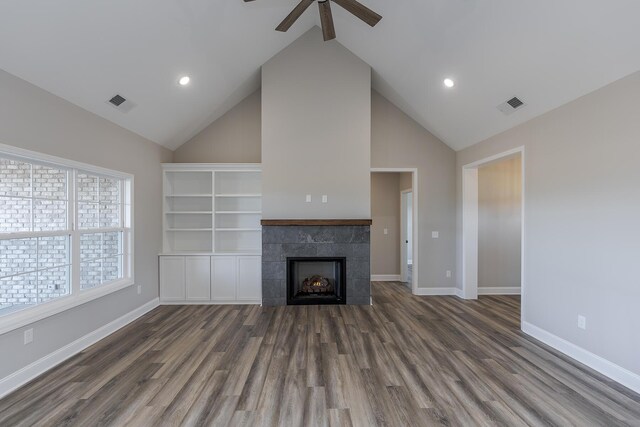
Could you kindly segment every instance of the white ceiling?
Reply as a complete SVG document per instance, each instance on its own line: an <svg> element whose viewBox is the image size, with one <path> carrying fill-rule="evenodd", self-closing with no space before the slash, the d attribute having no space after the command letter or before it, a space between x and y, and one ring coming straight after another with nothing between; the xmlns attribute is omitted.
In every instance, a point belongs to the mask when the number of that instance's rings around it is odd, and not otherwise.
<svg viewBox="0 0 640 427"><path fill-rule="evenodd" d="M592 91L640 69L640 2L636 0L361 0L384 17L373 30L333 3L337 40L373 67L373 87L454 149L464 148ZM0 68L169 148L175 149L260 86L259 69L265 61L319 22L317 8L313 5L285 35L273 30L299 0L257 0L249 4L239 0L25 0L0 2ZM517 94L528 106L507 117L494 107ZM126 115L104 102L118 92L138 105ZM177 78L185 73L192 77L189 87L178 87ZM441 83L445 77L452 77L457 85L448 91Z"/></svg>

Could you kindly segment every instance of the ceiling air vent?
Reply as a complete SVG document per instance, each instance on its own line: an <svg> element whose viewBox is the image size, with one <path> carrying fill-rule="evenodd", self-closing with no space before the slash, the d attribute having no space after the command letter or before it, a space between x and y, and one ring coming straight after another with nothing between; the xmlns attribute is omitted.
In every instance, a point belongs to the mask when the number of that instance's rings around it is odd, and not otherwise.
<svg viewBox="0 0 640 427"><path fill-rule="evenodd" d="M497 106L497 109L504 113L505 115L509 115L518 109L519 109L526 105L524 102L517 97L514 97Z"/></svg>
<svg viewBox="0 0 640 427"><path fill-rule="evenodd" d="M109 100L109 102L117 107L118 107L126 101L126 99L120 95L118 93Z"/></svg>
<svg viewBox="0 0 640 427"><path fill-rule="evenodd" d="M136 106L133 102L119 94L116 94L106 102L111 105L118 110L124 113L128 112Z"/></svg>

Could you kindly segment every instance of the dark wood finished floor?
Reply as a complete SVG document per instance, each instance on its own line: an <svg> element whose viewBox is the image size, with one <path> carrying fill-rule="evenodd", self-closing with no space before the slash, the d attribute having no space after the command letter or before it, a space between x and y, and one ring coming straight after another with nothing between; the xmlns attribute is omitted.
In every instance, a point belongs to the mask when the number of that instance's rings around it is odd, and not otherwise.
<svg viewBox="0 0 640 427"><path fill-rule="evenodd" d="M519 297L482 297L477 301L464 301L455 297L413 297L404 286L396 283L373 283L374 307L324 306L265 308L254 306L167 306L158 308L0 401L0 426L25 425L124 425L141 426L190 425L301 426L448 425L483 426L558 425L601 426L640 425L640 397L585 367L562 356L519 331Z"/></svg>

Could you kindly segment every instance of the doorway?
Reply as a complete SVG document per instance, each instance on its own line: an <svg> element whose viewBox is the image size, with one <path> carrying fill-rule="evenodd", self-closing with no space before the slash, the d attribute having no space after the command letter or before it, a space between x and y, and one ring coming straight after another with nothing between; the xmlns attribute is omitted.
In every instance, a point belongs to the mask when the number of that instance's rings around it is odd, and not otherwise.
<svg viewBox="0 0 640 427"><path fill-rule="evenodd" d="M410 189L401 190L401 206L400 210L401 222L401 235L400 239L401 251L401 260L400 264L401 272L401 281L409 285L412 283L413 257L413 234L412 230L413 226L413 191Z"/></svg>
<svg viewBox="0 0 640 427"><path fill-rule="evenodd" d="M418 213L418 188L417 168L371 168L371 187L372 215L373 223L371 229L371 281L384 281L403 282L412 293L416 293L419 281L418 242Z"/></svg>
<svg viewBox="0 0 640 427"><path fill-rule="evenodd" d="M520 147L462 166L462 297L466 299L477 299L479 294L492 295L520 294L523 301L525 296L524 275L524 219L525 187L524 178L525 158L524 147ZM513 159L518 160L517 178L505 178ZM490 179L498 179L497 184L491 189ZM480 263L493 262L491 266L495 272ZM501 179L512 179L513 184L498 181ZM498 281L495 271L503 272ZM487 176L486 171L492 171Z"/></svg>

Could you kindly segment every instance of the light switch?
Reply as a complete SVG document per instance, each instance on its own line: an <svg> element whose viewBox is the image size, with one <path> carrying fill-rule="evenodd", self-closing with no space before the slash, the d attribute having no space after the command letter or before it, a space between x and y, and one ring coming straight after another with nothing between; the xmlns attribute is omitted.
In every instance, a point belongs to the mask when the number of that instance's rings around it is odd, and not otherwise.
<svg viewBox="0 0 640 427"><path fill-rule="evenodd" d="M328 200L328 196L326 195L322 195L322 203L327 203Z"/></svg>
<svg viewBox="0 0 640 427"><path fill-rule="evenodd" d="M386 228L384 228L383 232L386 236L388 233L388 229Z"/></svg>
<svg viewBox="0 0 640 427"><path fill-rule="evenodd" d="M439 232L437 231L432 231L432 238L436 239L439 238Z"/></svg>
<svg viewBox="0 0 640 427"><path fill-rule="evenodd" d="M311 203L312 199L312 196L309 194L307 194L306 197L306 201L307 203Z"/></svg>

